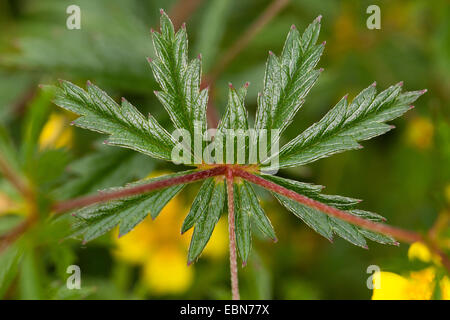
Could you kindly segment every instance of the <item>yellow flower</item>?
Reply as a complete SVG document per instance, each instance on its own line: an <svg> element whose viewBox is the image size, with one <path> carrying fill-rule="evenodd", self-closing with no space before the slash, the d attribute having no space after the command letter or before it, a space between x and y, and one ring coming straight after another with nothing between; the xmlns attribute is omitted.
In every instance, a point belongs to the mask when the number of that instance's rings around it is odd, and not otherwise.
<svg viewBox="0 0 450 320"><path fill-rule="evenodd" d="M410 145L415 146L416 148L424 150L429 148L433 142L434 128L433 124L430 119L423 117L414 117L410 122L407 131L407 139Z"/></svg>
<svg viewBox="0 0 450 320"><path fill-rule="evenodd" d="M19 213L23 213L23 206L15 201L8 195L6 193L0 192L0 215L8 214L13 213L17 214Z"/></svg>
<svg viewBox="0 0 450 320"><path fill-rule="evenodd" d="M389 272L379 272L374 277L374 285L378 276L379 287L374 287L372 298L374 300L428 300L432 298L435 287L436 268L432 266L419 271L410 272L409 276L403 276ZM421 243L417 242L411 245L408 252L408 256L410 260L418 259L424 262L434 261L438 262L425 245ZM450 298L450 281L448 277L444 276L439 283L442 299L446 300Z"/></svg>
<svg viewBox="0 0 450 320"><path fill-rule="evenodd" d="M450 205L450 183L446 185L444 193L445 193L445 198L448 204Z"/></svg>
<svg viewBox="0 0 450 320"><path fill-rule="evenodd" d="M188 289L193 280L194 272L194 266L187 266L187 253L189 246L192 229L180 236L180 231L184 218L190 209L182 200L180 196L176 196L167 204L154 221L149 217L145 219L129 233L118 239L118 230L115 234L116 248L113 253L119 259L134 264L142 266L142 279L150 291L159 294L174 294L181 293ZM203 252L204 256L215 258L224 256L227 249L227 238L226 219L221 219L214 230L211 238Z"/></svg>
<svg viewBox="0 0 450 320"><path fill-rule="evenodd" d="M39 137L39 144L41 149L50 148L54 148L71 147L73 138L72 129L66 125L69 120L64 114L60 113L52 113L47 121L44 126Z"/></svg>
<svg viewBox="0 0 450 320"><path fill-rule="evenodd" d="M430 262L431 258L431 253L427 247L426 245L425 245L421 242L414 242L410 247L408 251L408 257L411 261L415 259L420 260L424 262Z"/></svg>

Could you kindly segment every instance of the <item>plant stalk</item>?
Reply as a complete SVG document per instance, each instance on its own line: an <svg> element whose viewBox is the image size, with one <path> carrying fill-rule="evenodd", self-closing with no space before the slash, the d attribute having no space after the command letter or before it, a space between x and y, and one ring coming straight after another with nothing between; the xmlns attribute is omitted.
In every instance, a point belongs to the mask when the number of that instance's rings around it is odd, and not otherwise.
<svg viewBox="0 0 450 320"><path fill-rule="evenodd" d="M235 175L243 178L255 184L257 184L267 189L292 199L309 207L314 208L329 215L371 231L394 237L396 239L404 242L411 243L419 241L424 242L424 238L418 233L394 227L364 219L333 207L326 205L322 203L299 194L282 186L240 169L233 169Z"/></svg>
<svg viewBox="0 0 450 320"><path fill-rule="evenodd" d="M237 262L236 243L235 228L234 205L234 201L233 178L233 170L228 166L225 173L226 175L227 190L228 208L229 239L230 261L231 287L232 287L232 300L240 300L239 288L238 283L238 271Z"/></svg>
<svg viewBox="0 0 450 320"><path fill-rule="evenodd" d="M226 168L223 166L219 166L211 169L195 172L181 176L156 181L134 187L126 188L121 190L81 197L57 203L52 207L54 214L59 214L70 210L87 206L98 203L140 194L176 185L189 183L219 175L224 174Z"/></svg>

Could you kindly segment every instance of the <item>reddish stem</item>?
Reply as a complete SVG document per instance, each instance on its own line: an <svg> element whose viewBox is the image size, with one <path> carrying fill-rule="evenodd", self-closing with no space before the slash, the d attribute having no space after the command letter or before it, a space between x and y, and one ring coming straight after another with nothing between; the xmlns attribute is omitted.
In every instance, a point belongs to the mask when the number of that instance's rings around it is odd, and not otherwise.
<svg viewBox="0 0 450 320"><path fill-rule="evenodd" d="M27 184L22 179L19 175L17 175L9 165L7 161L0 154L0 172L3 173L4 177L9 181L24 198L28 199L28 200L33 198L33 193Z"/></svg>
<svg viewBox="0 0 450 320"><path fill-rule="evenodd" d="M186 20L192 16L192 15L203 1L204 0L178 0L173 6L170 11L169 14L173 23L175 30L178 30Z"/></svg>
<svg viewBox="0 0 450 320"><path fill-rule="evenodd" d="M392 227L382 223L378 223L368 220L359 217L333 207L324 204L312 199L306 197L286 188L248 172L240 169L233 169L235 175L243 178L255 184L257 184L267 189L275 192L312 208L314 208L329 215L371 231L394 237L398 240L410 243L418 241L424 242L424 238L418 233L409 231L394 227Z"/></svg>
<svg viewBox="0 0 450 320"><path fill-rule="evenodd" d="M231 167L227 167L225 174L226 174L227 191L228 205L228 213L229 235L230 264L231 283L232 289L232 300L240 300L240 297L238 283L238 270L237 265L236 242L235 229L234 206L234 202L233 179L233 171Z"/></svg>
<svg viewBox="0 0 450 320"><path fill-rule="evenodd" d="M149 192L151 191L168 187L175 185L189 183L200 180L219 175L224 174L226 167L219 166L211 169L195 172L181 176L166 179L152 182L146 184L107 193L102 193L78 198L57 203L53 206L53 211L56 213L62 213L77 208L83 207L97 203L121 198L125 197Z"/></svg>

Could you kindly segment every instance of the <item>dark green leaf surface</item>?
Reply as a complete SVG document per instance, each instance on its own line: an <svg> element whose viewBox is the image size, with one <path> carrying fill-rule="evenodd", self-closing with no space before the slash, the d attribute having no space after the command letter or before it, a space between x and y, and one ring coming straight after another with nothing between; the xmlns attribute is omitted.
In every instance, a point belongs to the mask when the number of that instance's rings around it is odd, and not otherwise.
<svg viewBox="0 0 450 320"><path fill-rule="evenodd" d="M320 29L320 16L306 29L302 36L293 25L290 31L285 42L283 50L280 57L278 57L270 51L266 66L263 91L258 100L258 107L255 124L255 129L279 129L280 133L292 122L293 118L304 102L305 97L316 81L319 75L321 70L313 70L317 64L323 51L325 43L316 45Z"/></svg>
<svg viewBox="0 0 450 320"><path fill-rule="evenodd" d="M318 122L311 126L291 141L281 148L279 155L280 168L306 164L342 151L362 148L358 141L367 140L385 133L394 127L385 123L398 117L410 109L411 104L426 91L401 92L402 82L390 87L377 95L374 84L365 89L349 104L346 96Z"/></svg>
<svg viewBox="0 0 450 320"><path fill-rule="evenodd" d="M200 56L188 63L188 41L185 26L183 26L175 33L174 27L168 16L164 13L161 14L160 25L161 33L156 32L152 32L153 43L157 59L149 60L155 78L163 91L154 92L169 114L176 128L185 129L192 135L194 132L194 126L196 122L202 126L197 129L205 130L206 126L206 109L208 98L208 93L207 89L200 91L201 73L201 60Z"/></svg>
<svg viewBox="0 0 450 320"><path fill-rule="evenodd" d="M226 197L225 186L224 181L215 181L213 177L203 182L208 186L202 187L193 204L191 211L188 215L189 219L183 227L184 228L193 224L194 228L188 254L188 263L192 263L200 255L210 238L223 210ZM192 219L193 223L188 221Z"/></svg>
<svg viewBox="0 0 450 320"><path fill-rule="evenodd" d="M265 235L276 241L275 231L270 221L261 207L258 199L251 185L245 181L241 181L234 184L235 223L236 236L236 240L238 251L243 262L243 264L246 264L251 248L251 235L252 225L254 225Z"/></svg>
<svg viewBox="0 0 450 320"><path fill-rule="evenodd" d="M304 221L310 227L318 233L332 242L334 233L348 241L363 248L368 248L364 236L370 240L386 244L396 244L396 241L391 238L359 228L341 220L327 215L318 210L299 203L291 199L281 195L273 193L279 202L295 215ZM366 219L374 221L380 221L385 219L379 215L371 212L355 209L353 209L360 200L334 195L327 195L320 193L322 186L308 184L275 176L263 175L262 177L307 197L337 208Z"/></svg>
<svg viewBox="0 0 450 320"><path fill-rule="evenodd" d="M87 91L67 81L61 81L61 84L56 93L55 104L82 116L73 122L74 124L83 128L111 135L106 143L132 149L150 156L170 161L172 148L174 145L174 141L168 132L150 115L147 119L132 105L127 101L124 98L120 106L104 92L94 85L89 83Z"/></svg>

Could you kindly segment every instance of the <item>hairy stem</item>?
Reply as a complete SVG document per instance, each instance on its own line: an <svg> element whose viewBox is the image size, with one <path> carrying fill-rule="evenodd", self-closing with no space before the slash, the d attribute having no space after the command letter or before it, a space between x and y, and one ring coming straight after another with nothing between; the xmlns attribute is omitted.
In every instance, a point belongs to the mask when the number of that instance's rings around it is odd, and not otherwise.
<svg viewBox="0 0 450 320"><path fill-rule="evenodd" d="M235 229L234 206L233 178L233 170L229 167L225 171L226 177L227 188L228 210L229 238L230 262L231 285L232 289L232 300L238 300L240 299L238 283L238 270L237 265L236 242Z"/></svg>
<svg viewBox="0 0 450 320"><path fill-rule="evenodd" d="M305 205L352 224L371 231L391 236L398 240L409 243L420 241L424 242L424 238L418 233L394 227L392 227L382 223L378 223L368 220L359 217L309 198L299 194L293 191L267 180L243 170L239 169L234 169L234 174L243 178L251 182L259 185L267 189L287 197Z"/></svg>
<svg viewBox="0 0 450 320"><path fill-rule="evenodd" d="M79 208L98 203L144 193L176 185L189 183L219 175L224 174L226 168L221 166L219 167L215 167L211 169L195 172L181 176L160 180L146 184L106 193L102 193L94 195L77 198L70 200L57 203L52 207L54 214L62 213L77 208Z"/></svg>

